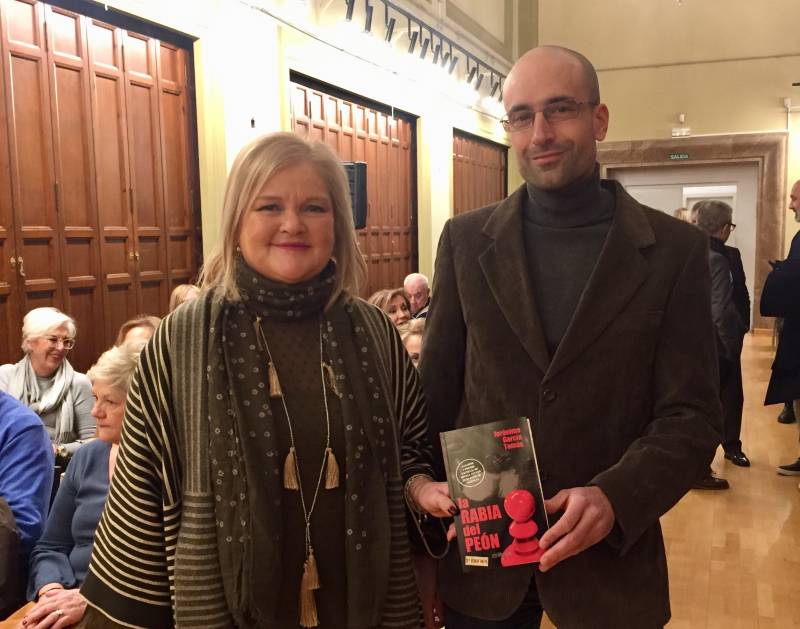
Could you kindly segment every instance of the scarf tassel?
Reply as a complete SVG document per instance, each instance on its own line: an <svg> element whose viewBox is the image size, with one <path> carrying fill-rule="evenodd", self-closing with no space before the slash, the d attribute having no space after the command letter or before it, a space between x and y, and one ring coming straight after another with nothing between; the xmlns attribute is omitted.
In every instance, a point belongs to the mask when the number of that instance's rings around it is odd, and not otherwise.
<svg viewBox="0 0 800 629"><path fill-rule="evenodd" d="M274 398L283 396L282 390L276 369L274 363L270 360L268 367L268 377L269 381L270 397Z"/></svg>
<svg viewBox="0 0 800 629"><path fill-rule="evenodd" d="M284 489L299 490L299 482L297 474L297 466L295 449L292 445L290 448L284 463L284 472L283 476L284 480Z"/></svg>
<svg viewBox="0 0 800 629"><path fill-rule="evenodd" d="M315 599L314 591L320 587L318 571L313 549L310 549L309 554L304 564L303 573L301 580L299 598L299 624L303 627L315 627L319 626L319 622Z"/></svg>
<svg viewBox="0 0 800 629"><path fill-rule="evenodd" d="M332 450L329 446L326 450L327 459L326 464L326 468L325 489L331 489L339 487L339 470L338 463Z"/></svg>

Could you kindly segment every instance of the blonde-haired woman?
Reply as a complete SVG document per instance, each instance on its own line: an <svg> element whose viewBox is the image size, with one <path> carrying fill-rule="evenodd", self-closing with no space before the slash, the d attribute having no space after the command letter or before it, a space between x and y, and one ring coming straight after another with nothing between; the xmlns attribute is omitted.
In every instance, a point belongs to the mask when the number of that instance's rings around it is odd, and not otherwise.
<svg viewBox="0 0 800 629"><path fill-rule="evenodd" d="M171 312L184 303L199 296L200 292L199 287L193 284L180 284L175 287L170 295L169 306L169 312Z"/></svg>
<svg viewBox="0 0 800 629"><path fill-rule="evenodd" d="M74 347L77 331L75 321L68 315L53 307L41 307L29 311L23 319L21 347L25 355L19 362L0 366L0 389L13 396L39 415L47 430L56 452L65 457L71 456L85 440L94 436L95 424L91 414L92 403L91 384L85 375L75 371L67 359L68 352Z"/></svg>
<svg viewBox="0 0 800 629"><path fill-rule="evenodd" d="M82 618L87 603L78 590L87 572L96 528L107 497L110 481L114 474L128 388L144 342L140 341L115 347L103 353L86 375L91 381L94 400L92 413L97 422L97 438L83 447L75 454L56 495L41 538L37 541L31 554L28 599L38 601L24 619L25 626L39 628L72 626Z"/></svg>
<svg viewBox="0 0 800 629"><path fill-rule="evenodd" d="M405 348L409 355L414 366L418 368L422 350L424 337L426 318L419 318L410 320L399 328L400 336Z"/></svg>
<svg viewBox="0 0 800 629"><path fill-rule="evenodd" d="M346 177L338 158L328 147L283 132L256 139L239 153L228 178L219 244L205 265L201 296L168 315L145 350L132 387L118 472L96 537L94 557L82 592L89 602L85 626L180 627L381 627L418 628L419 609L405 523L404 492L413 505L444 516L453 503L429 479L426 409L415 372L389 319L355 296L366 269L355 240ZM139 504L155 505L152 511L138 509Z"/></svg>
<svg viewBox="0 0 800 629"><path fill-rule="evenodd" d="M372 294L368 299L368 303L376 306L388 315L391 321L398 327L403 325L411 319L411 311L409 301L402 287L395 289L386 289L380 290Z"/></svg>

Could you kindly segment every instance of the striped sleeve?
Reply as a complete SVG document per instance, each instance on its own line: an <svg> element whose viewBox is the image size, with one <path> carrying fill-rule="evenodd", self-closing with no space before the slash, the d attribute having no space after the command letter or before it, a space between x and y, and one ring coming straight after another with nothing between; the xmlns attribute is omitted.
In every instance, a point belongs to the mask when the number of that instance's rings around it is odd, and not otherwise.
<svg viewBox="0 0 800 629"><path fill-rule="evenodd" d="M418 372L406 350L395 326L387 316L377 309L372 309L380 316L380 320L376 322L381 334L385 337L388 354L387 361L389 369L390 386L394 397L393 404L398 424L398 433L400 440L400 463L404 482L417 473L433 476L432 459L432 445L429 440L428 427L428 411Z"/></svg>
<svg viewBox="0 0 800 629"><path fill-rule="evenodd" d="M168 344L171 321L165 320L144 350L129 390L119 454L105 509L96 533L91 563L81 591L90 605L110 620L124 627L162 628L172 626L172 596L175 547L179 528L181 475L170 403L171 396Z"/></svg>

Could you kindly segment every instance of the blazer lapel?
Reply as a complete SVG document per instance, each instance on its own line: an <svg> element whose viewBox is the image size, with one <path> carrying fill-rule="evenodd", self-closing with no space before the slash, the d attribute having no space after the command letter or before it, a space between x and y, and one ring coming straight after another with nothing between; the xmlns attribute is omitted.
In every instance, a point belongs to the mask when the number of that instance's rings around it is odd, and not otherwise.
<svg viewBox="0 0 800 629"><path fill-rule="evenodd" d="M623 309L649 274L649 266L640 250L655 243L655 236L640 206L620 185L615 183L616 207L615 216L596 266L584 290L572 319L551 363L546 379L562 370L579 357L583 352L603 331Z"/></svg>
<svg viewBox="0 0 800 629"><path fill-rule="evenodd" d="M484 226L483 232L493 240L479 258L480 265L495 299L510 326L533 361L543 374L547 371L550 358L543 334L537 308L533 298L526 254L523 241L522 210L521 205L527 197L523 186L498 205Z"/></svg>

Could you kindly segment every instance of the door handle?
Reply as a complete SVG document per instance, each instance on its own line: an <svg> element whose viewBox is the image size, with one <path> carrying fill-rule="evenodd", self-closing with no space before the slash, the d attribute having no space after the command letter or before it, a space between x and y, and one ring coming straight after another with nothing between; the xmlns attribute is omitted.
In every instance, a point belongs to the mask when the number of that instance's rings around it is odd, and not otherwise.
<svg viewBox="0 0 800 629"><path fill-rule="evenodd" d="M11 255L10 260L10 266L12 269L16 269L17 262L15 257Z"/></svg>
<svg viewBox="0 0 800 629"><path fill-rule="evenodd" d="M21 277L25 278L26 276L24 268L24 261L21 255L17 258L19 265L19 273Z"/></svg>

